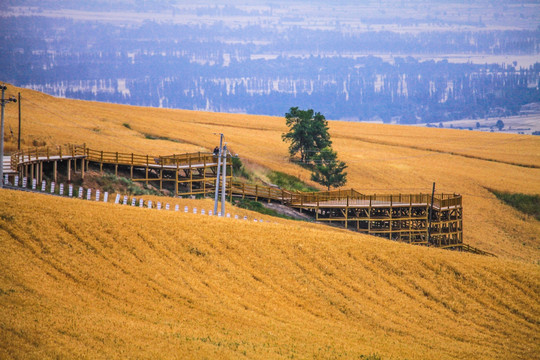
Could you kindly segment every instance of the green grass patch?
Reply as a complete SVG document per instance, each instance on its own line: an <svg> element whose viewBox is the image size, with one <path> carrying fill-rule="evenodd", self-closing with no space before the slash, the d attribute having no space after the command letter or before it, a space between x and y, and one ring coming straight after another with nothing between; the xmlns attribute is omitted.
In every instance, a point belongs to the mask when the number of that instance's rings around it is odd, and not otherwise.
<svg viewBox="0 0 540 360"><path fill-rule="evenodd" d="M259 202L253 200L247 199L242 199L234 203L236 206L241 208L260 213L266 215L292 220L298 220L291 217L280 213L272 209L269 209L265 207Z"/></svg>
<svg viewBox="0 0 540 360"><path fill-rule="evenodd" d="M528 215L535 217L536 220L540 221L540 195L531 195L519 193L513 193L501 192L493 190L490 190L496 197L505 203L515 208L521 212Z"/></svg>
<svg viewBox="0 0 540 360"><path fill-rule="evenodd" d="M318 189L313 187L306 184L296 177L282 172L276 171L271 171L268 175L269 180L274 184L278 186L283 189L295 191L296 190L306 192L314 192L319 191Z"/></svg>
<svg viewBox="0 0 540 360"><path fill-rule="evenodd" d="M136 184L130 179L123 177L119 177L112 174L106 174L101 177L95 180L99 184L103 191L111 193L116 192L120 189L124 190L126 192L130 195L153 195L162 196L161 192L153 189L147 188L145 184L142 185L142 187Z"/></svg>
<svg viewBox="0 0 540 360"><path fill-rule="evenodd" d="M147 133L142 134L144 135L146 139L156 140L160 140L169 141L177 143L181 143L181 141L167 137L154 135Z"/></svg>

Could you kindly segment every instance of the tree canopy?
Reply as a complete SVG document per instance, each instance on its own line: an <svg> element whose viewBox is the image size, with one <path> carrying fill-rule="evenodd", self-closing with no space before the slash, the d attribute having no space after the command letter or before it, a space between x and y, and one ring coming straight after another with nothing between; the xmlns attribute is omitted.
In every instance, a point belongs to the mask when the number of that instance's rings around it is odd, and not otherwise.
<svg viewBox="0 0 540 360"><path fill-rule="evenodd" d="M331 186L335 188L345 185L347 173L343 171L348 167L345 163L337 159L337 153L329 147L326 147L313 157L315 164L311 178L314 181L326 187L329 191Z"/></svg>
<svg viewBox="0 0 540 360"><path fill-rule="evenodd" d="M285 114L286 124L289 129L287 133L282 134L282 139L287 142L290 142L289 149L289 153L292 157L299 153L301 162L305 163L308 162L323 149L331 145L330 136L328 132L328 123L324 116L319 112L315 113L313 109L305 110L299 110L298 107L291 107L288 113Z"/></svg>

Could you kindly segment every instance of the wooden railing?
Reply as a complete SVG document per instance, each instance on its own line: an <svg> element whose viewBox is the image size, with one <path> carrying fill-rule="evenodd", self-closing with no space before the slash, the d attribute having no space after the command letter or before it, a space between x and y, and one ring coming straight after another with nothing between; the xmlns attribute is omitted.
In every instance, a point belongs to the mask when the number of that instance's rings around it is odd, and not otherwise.
<svg viewBox="0 0 540 360"><path fill-rule="evenodd" d="M467 244L462 244L461 248L462 248L463 251L465 251L469 252L486 256L497 257L496 255L482 250L471 246Z"/></svg>
<svg viewBox="0 0 540 360"><path fill-rule="evenodd" d="M295 191L284 190L279 188L262 185L247 184L242 182L233 181L231 188L232 194L236 196L249 197L257 199L262 198L286 203L292 206L303 207L319 206L321 204L349 205L360 204L388 204L389 206L406 204L427 206L431 206L431 194L403 194L383 195L379 194L369 195L364 195L353 189L347 190L339 190L318 193L314 192L306 193ZM434 197L433 202L435 208L461 207L462 201L461 195L453 194L439 194Z"/></svg>
<svg viewBox="0 0 540 360"><path fill-rule="evenodd" d="M248 197L257 199L261 198L269 200L280 201L283 203L290 203L292 199L296 194L289 191L274 187L264 186L266 185L247 184L243 182L233 181L230 190L233 195L240 196L243 198Z"/></svg>
<svg viewBox="0 0 540 360"><path fill-rule="evenodd" d="M200 152L183 154L176 154L168 156L161 156L143 155L131 153L114 152L93 150L88 148L84 145L67 145L67 146L36 148L22 150L18 152L13 153L11 157L11 166L12 170L17 171L19 163L20 164L43 160L50 160L54 157L61 159L79 157L84 157L89 161L111 164L138 166L150 166L161 165L166 166L177 165L182 166L186 165L207 164L217 163L217 159L213 154Z"/></svg>
<svg viewBox="0 0 540 360"><path fill-rule="evenodd" d="M469 245L470 244L460 243L462 244L458 244L443 246L440 248L447 249L453 249L457 248L462 250L463 251L472 253L486 256L497 257L496 255L486 251L477 248Z"/></svg>
<svg viewBox="0 0 540 360"><path fill-rule="evenodd" d="M66 146L27 149L11 154L11 168L17 172L19 164L44 160L84 157L89 161L100 163L133 166L179 166L203 164L212 164L218 161L212 153L198 153L176 154L165 156L139 155L141 154L104 151L100 151L87 148L86 145L68 145ZM290 191L263 185L253 185L234 181L230 187L232 195L245 197L260 198L277 201L299 207L308 206L318 206L322 204L348 204L352 205L361 203L398 205L400 204L431 205L431 194L381 194L365 195L353 189L347 190L338 190L318 192L306 192ZM462 205L462 196L455 194L437 194L432 201L435 208L459 207Z"/></svg>
<svg viewBox="0 0 540 360"><path fill-rule="evenodd" d="M50 160L54 158L62 160L63 159L73 158L79 156L84 156L84 145L81 146L77 145L66 145L64 146L23 149L11 155L11 163L10 165L12 170L17 171L19 164L28 163L44 160Z"/></svg>
<svg viewBox="0 0 540 360"><path fill-rule="evenodd" d="M291 199L291 205L304 206L318 205L322 203L329 204L340 204L344 203L353 204L364 203L373 204L382 203L392 205L408 204L412 205L414 204L431 205L431 194L384 194L364 195L352 189L345 191L337 191L314 193L297 193ZM453 194L439 194L433 197L433 205L437 208L442 208L456 206L461 206L462 200L461 195Z"/></svg>

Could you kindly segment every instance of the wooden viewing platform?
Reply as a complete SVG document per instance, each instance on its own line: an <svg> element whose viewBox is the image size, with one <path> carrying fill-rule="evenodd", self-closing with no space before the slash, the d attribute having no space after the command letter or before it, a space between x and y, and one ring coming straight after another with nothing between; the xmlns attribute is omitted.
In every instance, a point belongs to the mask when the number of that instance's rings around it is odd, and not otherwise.
<svg viewBox="0 0 540 360"><path fill-rule="evenodd" d="M381 194L365 195L353 189L306 193L295 191L289 191L275 187L249 184L232 180L232 163L228 157L227 166L227 193L230 198L236 197L278 202L311 215L316 221L339 225L347 229L378 236L397 241L477 252L463 244L462 197L457 194L437 194L431 200L431 194ZM166 156L155 156L93 150L83 146L70 146L64 147L26 150L11 154L11 170L7 176L30 177L42 181L44 169L52 173L54 182L61 166L70 182L72 171L80 173L83 178L90 166L102 172L106 169L117 175L120 171L134 181L156 184L161 191L165 182L174 183L174 196L206 195L214 192L217 169L217 159L212 153L202 153L178 154ZM429 216L432 202L431 220Z"/></svg>
<svg viewBox="0 0 540 360"><path fill-rule="evenodd" d="M454 194L438 194L434 196L430 228L429 213L433 197L429 194L365 195L353 189L345 191L341 190L322 192L305 193L299 192L289 192L285 190L257 185L250 185L234 182L230 192L234 196L277 201L311 215L319 222L339 224L345 228L368 234L375 235L392 240L410 243L450 248L460 248L463 244L462 203L462 195Z"/></svg>

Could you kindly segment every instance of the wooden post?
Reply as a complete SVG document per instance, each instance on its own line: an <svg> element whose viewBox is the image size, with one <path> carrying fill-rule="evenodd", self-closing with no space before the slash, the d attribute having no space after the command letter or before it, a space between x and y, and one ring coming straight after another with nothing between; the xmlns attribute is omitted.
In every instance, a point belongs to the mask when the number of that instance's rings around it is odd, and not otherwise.
<svg viewBox="0 0 540 360"><path fill-rule="evenodd" d="M164 159L160 156L158 159L160 167L159 175L160 191L162 191L163 187L163 169Z"/></svg>
<svg viewBox="0 0 540 360"><path fill-rule="evenodd" d="M206 195L206 163L206 159L207 161L206 155L203 159L203 193L205 197Z"/></svg>
<svg viewBox="0 0 540 360"><path fill-rule="evenodd" d="M100 171L102 175L103 173L103 151L101 151L100 166Z"/></svg>
<svg viewBox="0 0 540 360"><path fill-rule="evenodd" d="M232 170L233 172L232 161L232 156L230 159L230 163L228 164L227 165L229 169L228 176L228 182L229 196L229 200L232 204L233 192L233 183L232 185L233 179L233 175Z"/></svg>
<svg viewBox="0 0 540 360"><path fill-rule="evenodd" d="M372 203L372 197L370 194L369 199L369 205L368 222L368 233L371 234L371 221Z"/></svg>
<svg viewBox="0 0 540 360"><path fill-rule="evenodd" d="M428 245L430 244L431 236L431 222L433 207L433 203L435 188L435 182L433 182L433 185L431 199L431 205L429 209L428 216L428 222L427 235Z"/></svg>
<svg viewBox="0 0 540 360"><path fill-rule="evenodd" d="M133 179L133 173L134 159L134 155L132 152L131 157L131 161L130 174L130 178Z"/></svg>
<svg viewBox="0 0 540 360"><path fill-rule="evenodd" d="M149 173L148 165L146 165L145 170L145 177L146 185L148 186L149 183L148 178L148 171Z"/></svg>
<svg viewBox="0 0 540 360"><path fill-rule="evenodd" d="M230 169L230 173L228 185L229 189L229 200L232 204L233 194L233 187L232 180L233 182L232 173L232 157L231 159L231 163L229 167Z"/></svg>
<svg viewBox="0 0 540 360"><path fill-rule="evenodd" d="M90 152L89 149L86 148L86 144L83 144L83 149L84 161L85 170L87 171L88 170L89 162L89 156Z"/></svg>
<svg viewBox="0 0 540 360"><path fill-rule="evenodd" d="M190 181L190 196L193 192L193 175L192 166L191 155L188 156L189 161L189 165Z"/></svg>
<svg viewBox="0 0 540 360"><path fill-rule="evenodd" d="M390 241L392 238L392 233L393 227L392 229L393 207L393 199L391 194L390 197L390 204L389 217L389 221L390 237Z"/></svg>
<svg viewBox="0 0 540 360"><path fill-rule="evenodd" d="M53 166L53 177L55 184L57 181L57 161L54 161Z"/></svg>
<svg viewBox="0 0 540 360"><path fill-rule="evenodd" d="M316 218L317 222L319 218L319 208L320 204L318 194L316 197Z"/></svg>
<svg viewBox="0 0 540 360"><path fill-rule="evenodd" d="M18 96L18 148L16 149L20 150L21 146L21 95L19 91Z"/></svg>
<svg viewBox="0 0 540 360"><path fill-rule="evenodd" d="M115 176L119 175L118 174L118 164L119 160L118 156L118 152L116 152L115 165Z"/></svg>
<svg viewBox="0 0 540 360"><path fill-rule="evenodd" d="M67 172L68 182L71 182L71 159L68 159L67 168Z"/></svg>
<svg viewBox="0 0 540 360"><path fill-rule="evenodd" d="M349 203L349 196L347 195L346 201L347 200L346 204L345 219L345 229L348 229L348 219Z"/></svg>
<svg viewBox="0 0 540 360"><path fill-rule="evenodd" d="M412 197L413 196L409 195L410 204L409 209L409 243L412 242L412 206Z"/></svg>
<svg viewBox="0 0 540 360"><path fill-rule="evenodd" d="M179 164L178 160L176 160L176 164L175 181L175 196L178 196L179 184Z"/></svg>
<svg viewBox="0 0 540 360"><path fill-rule="evenodd" d="M85 166L86 166L85 162L85 158L83 157L81 160L81 176L84 180L85 172Z"/></svg>

